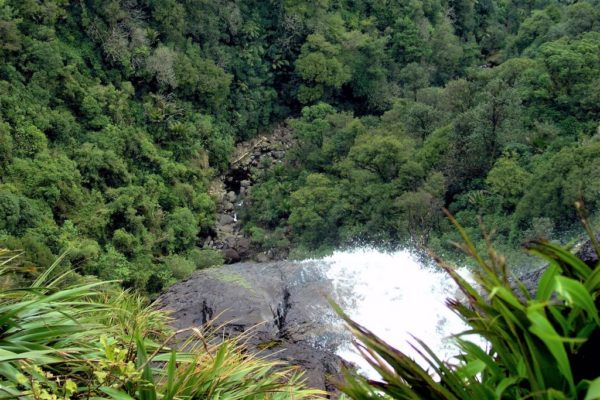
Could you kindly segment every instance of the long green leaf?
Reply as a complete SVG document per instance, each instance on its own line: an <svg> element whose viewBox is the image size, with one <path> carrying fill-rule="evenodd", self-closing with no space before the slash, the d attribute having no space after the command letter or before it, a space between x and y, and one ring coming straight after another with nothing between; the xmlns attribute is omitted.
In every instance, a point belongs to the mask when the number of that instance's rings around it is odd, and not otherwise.
<svg viewBox="0 0 600 400"><path fill-rule="evenodd" d="M598 377L591 382L586 393L584 400L596 400L600 399L600 377Z"/></svg>
<svg viewBox="0 0 600 400"><path fill-rule="evenodd" d="M561 338L557 333L544 314L539 309L532 309L528 311L528 317L532 324L529 330L543 341L554 358L560 371L567 381L573 393L575 389L575 386L571 368L567 353Z"/></svg>
<svg viewBox="0 0 600 400"><path fill-rule="evenodd" d="M562 276L558 276L554 279L556 284L555 289L558 295L562 298L572 307L578 307L586 311L591 318L593 318L600 326L600 321L598 318L598 311L593 300L592 296L581 282Z"/></svg>
<svg viewBox="0 0 600 400"><path fill-rule="evenodd" d="M149 364L146 350L143 338L139 332L136 332L135 337L137 349L137 360L138 368L142 368L142 379L147 383L140 387L138 392L140 400L156 400L156 390L153 375Z"/></svg>

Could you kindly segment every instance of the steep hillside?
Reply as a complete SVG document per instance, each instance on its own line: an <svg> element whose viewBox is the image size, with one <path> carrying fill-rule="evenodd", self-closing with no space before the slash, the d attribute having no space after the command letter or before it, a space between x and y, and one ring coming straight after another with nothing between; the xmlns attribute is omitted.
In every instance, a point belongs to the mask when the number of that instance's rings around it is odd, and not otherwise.
<svg viewBox="0 0 600 400"><path fill-rule="evenodd" d="M221 261L220 253L201 247L215 235L216 205L209 183L226 169L235 143L252 138L288 117L299 147L281 165L260 177L262 184L253 189L244 225L257 246L315 248L338 246L354 241L444 243L449 231L438 210L447 205L470 229L476 227L478 214L511 246L522 238L564 230L575 220L571 201L582 196L593 211L598 201L600 145L595 138L600 112L599 6L597 0L519 2L515 0L340 1L110 0L0 0L0 245L26 250L30 262L48 266L53 258L70 247L68 262L82 273L123 281L125 286L153 293L198 269Z"/></svg>

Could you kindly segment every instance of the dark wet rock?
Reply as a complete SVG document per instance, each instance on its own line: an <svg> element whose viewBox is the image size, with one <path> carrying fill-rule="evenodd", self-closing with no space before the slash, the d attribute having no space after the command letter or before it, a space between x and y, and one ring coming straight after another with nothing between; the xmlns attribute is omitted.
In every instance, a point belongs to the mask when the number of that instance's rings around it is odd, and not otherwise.
<svg viewBox="0 0 600 400"><path fill-rule="evenodd" d="M237 197L236 193L233 191L231 191L227 193L227 200L232 203L235 202L235 201Z"/></svg>
<svg viewBox="0 0 600 400"><path fill-rule="evenodd" d="M591 240L588 240L580 247L576 254L580 258L585 262L588 266L593 267L597 265L599 261L599 256L596 252L592 243ZM596 240L600 242L600 232L596 234Z"/></svg>
<svg viewBox="0 0 600 400"><path fill-rule="evenodd" d="M216 244L217 248L224 249L222 248L231 247L229 246L224 244L223 239L223 238L227 238L235 234L235 225L233 224L226 224L228 225L223 225L219 227L218 232L217 232L219 237L221 238L219 243Z"/></svg>
<svg viewBox="0 0 600 400"><path fill-rule="evenodd" d="M589 239L581 244L575 252L575 255L583 261L589 266L593 268L598 264L599 259L598 255L595 251L592 243ZM543 267L524 274L520 277L521 282L525 285L525 287L532 296L535 296L537 291L537 287L542 275L547 267ZM600 233L596 233L596 239L600 241Z"/></svg>
<svg viewBox="0 0 600 400"><path fill-rule="evenodd" d="M227 248L232 248L236 249L238 241L242 239L241 238L236 236L229 236L224 238L223 242Z"/></svg>
<svg viewBox="0 0 600 400"><path fill-rule="evenodd" d="M233 217L227 214L220 214L218 217L218 223L221 225L229 225L234 223L235 221Z"/></svg>
<svg viewBox="0 0 600 400"><path fill-rule="evenodd" d="M540 279L546 268L547 267L543 267L532 271L528 272L519 277L526 289L531 295L535 297L537 290L538 283ZM513 289L517 289L516 285L513 285ZM519 294L519 289L515 291Z"/></svg>
<svg viewBox="0 0 600 400"><path fill-rule="evenodd" d="M242 237L237 240L235 247L238 252L242 257L247 255L250 252L251 248L251 243L249 239L244 237Z"/></svg>
<svg viewBox="0 0 600 400"><path fill-rule="evenodd" d="M241 263L216 268L198 271L190 278L171 287L158 301L163 308L171 310L174 318L174 326L178 329L202 325L214 317L213 326L223 325L222 333L226 336L251 331L247 344L250 351L260 352L262 356L271 357L302 367L311 386L327 390L334 390L330 378L340 376L341 360L335 352L343 336L331 322L334 317L325 297L325 293L332 293L331 285L317 266L305 263L272 262L263 264Z"/></svg>
<svg viewBox="0 0 600 400"><path fill-rule="evenodd" d="M239 254L235 249L230 248L226 248L222 250L223 256L224 258L226 263L235 263L241 260L241 258Z"/></svg>

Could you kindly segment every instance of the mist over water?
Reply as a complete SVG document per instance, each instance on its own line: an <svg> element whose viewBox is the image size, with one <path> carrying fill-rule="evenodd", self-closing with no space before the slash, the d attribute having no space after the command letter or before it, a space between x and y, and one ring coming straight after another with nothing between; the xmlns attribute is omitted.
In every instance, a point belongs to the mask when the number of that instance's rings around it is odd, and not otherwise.
<svg viewBox="0 0 600 400"><path fill-rule="evenodd" d="M350 317L373 332L393 346L412 356L418 362L425 366L424 362L408 343L413 341L410 334L426 342L442 359L449 359L457 352L448 336L464 331L467 326L445 306L446 298L460 296L456 285L446 273L432 263L428 265L408 250L389 252L383 252L370 248L360 248L349 251L340 251L319 260L310 260L321 264L324 273L331 281L335 290L334 297ZM373 376L375 373L349 342L340 347L338 353L341 357L358 365L363 373ZM465 269L458 272L469 280L469 272Z"/></svg>

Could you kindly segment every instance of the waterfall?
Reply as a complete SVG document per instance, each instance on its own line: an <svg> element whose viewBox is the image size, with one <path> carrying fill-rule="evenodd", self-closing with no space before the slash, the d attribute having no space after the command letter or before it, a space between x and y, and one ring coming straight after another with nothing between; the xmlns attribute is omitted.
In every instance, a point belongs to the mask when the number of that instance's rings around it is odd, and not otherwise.
<svg viewBox="0 0 600 400"><path fill-rule="evenodd" d="M414 342L410 335L420 338L443 359L448 360L457 352L448 336L464 331L466 326L445 304L446 298L460 296L457 287L447 274L433 264L427 265L409 251L382 252L371 248L362 248L349 251L338 251L326 258L311 261L322 266L324 272L334 287L334 297L350 317L373 332L393 346L411 356L425 367L424 362L409 344ZM373 377L375 373L350 344L346 343L339 347L338 353L341 357L358 365L362 372ZM468 279L469 272L465 269L458 272Z"/></svg>

